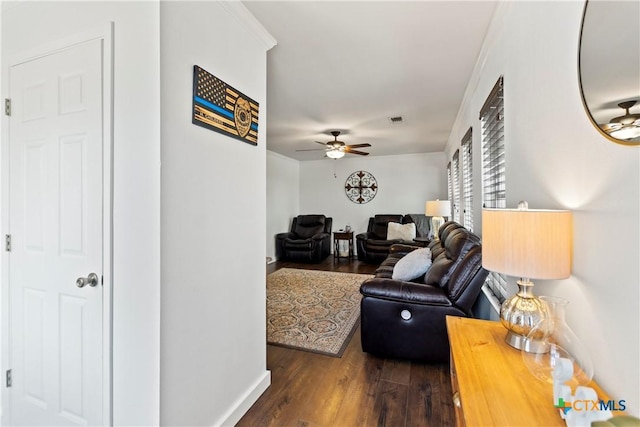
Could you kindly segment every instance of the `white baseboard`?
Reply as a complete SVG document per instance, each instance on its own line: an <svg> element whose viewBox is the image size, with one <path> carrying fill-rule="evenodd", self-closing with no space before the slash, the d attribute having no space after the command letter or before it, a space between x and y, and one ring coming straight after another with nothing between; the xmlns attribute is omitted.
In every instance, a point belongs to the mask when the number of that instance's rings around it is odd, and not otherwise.
<svg viewBox="0 0 640 427"><path fill-rule="evenodd" d="M271 381L271 372L267 370L257 382L251 387L247 391L242 397L225 415L221 417L219 422L215 423L214 426L234 426L251 407L270 385Z"/></svg>

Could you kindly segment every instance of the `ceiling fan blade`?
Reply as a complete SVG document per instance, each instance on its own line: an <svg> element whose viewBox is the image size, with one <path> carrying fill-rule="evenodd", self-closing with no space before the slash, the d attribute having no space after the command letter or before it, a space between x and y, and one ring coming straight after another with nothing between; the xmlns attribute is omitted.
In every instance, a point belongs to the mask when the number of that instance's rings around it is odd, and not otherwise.
<svg viewBox="0 0 640 427"><path fill-rule="evenodd" d="M606 132L611 132L619 129L622 128L622 125L618 123L607 123L599 125L602 130Z"/></svg>
<svg viewBox="0 0 640 427"><path fill-rule="evenodd" d="M296 152L313 151L326 151L326 149L325 149L319 148L321 149L301 149L295 150Z"/></svg>
<svg viewBox="0 0 640 427"><path fill-rule="evenodd" d="M346 148L344 151L347 153L361 155L369 155L369 153L356 150L353 150Z"/></svg>
<svg viewBox="0 0 640 427"><path fill-rule="evenodd" d="M357 150L357 148L371 147L371 144L367 143L348 145L343 142L337 139L340 134L340 131L332 131L331 133L334 137L334 141L325 142L315 141L314 142L323 146L324 146L327 152L338 151L345 153L354 154L358 155L365 156L369 155L369 153ZM295 150L298 151L314 151L310 149L305 149L303 150Z"/></svg>

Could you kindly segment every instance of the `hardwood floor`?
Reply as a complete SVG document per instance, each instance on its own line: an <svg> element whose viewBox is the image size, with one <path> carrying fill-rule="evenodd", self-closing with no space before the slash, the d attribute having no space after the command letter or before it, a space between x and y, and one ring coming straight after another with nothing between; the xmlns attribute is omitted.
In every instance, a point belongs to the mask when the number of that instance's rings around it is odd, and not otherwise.
<svg viewBox="0 0 640 427"><path fill-rule="evenodd" d="M294 426L305 427L338 426L446 426L455 424L448 364L431 365L379 358L362 352L359 326L342 357L338 358L275 346L267 345L267 366L273 376L271 385L236 426ZM344 259L336 263L331 256L324 263L314 265L278 262L268 265L268 274L282 267L313 269L372 274L376 267L356 261L348 262Z"/></svg>

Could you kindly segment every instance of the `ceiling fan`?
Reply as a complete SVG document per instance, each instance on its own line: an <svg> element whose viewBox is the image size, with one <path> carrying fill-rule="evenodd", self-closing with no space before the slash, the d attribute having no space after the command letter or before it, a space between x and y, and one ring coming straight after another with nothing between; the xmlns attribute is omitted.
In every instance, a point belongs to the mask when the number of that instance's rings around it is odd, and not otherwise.
<svg viewBox="0 0 640 427"><path fill-rule="evenodd" d="M607 123L600 126L604 131L614 138L628 140L635 138L640 137L640 114L633 114L628 110L635 105L637 101L630 101L622 102L618 104L619 107L625 110L625 115L613 118Z"/></svg>
<svg viewBox="0 0 640 427"><path fill-rule="evenodd" d="M362 144L347 145L343 142L336 139L340 135L340 131L333 131L330 133L334 136L334 140L325 143L317 141L314 142L325 146L326 156L333 159L338 159L343 157L346 153L353 154L361 155L365 156L370 154L369 153L357 150L355 148L371 147L371 144L366 143ZM304 149L302 150L295 150L298 151L316 151L322 149Z"/></svg>

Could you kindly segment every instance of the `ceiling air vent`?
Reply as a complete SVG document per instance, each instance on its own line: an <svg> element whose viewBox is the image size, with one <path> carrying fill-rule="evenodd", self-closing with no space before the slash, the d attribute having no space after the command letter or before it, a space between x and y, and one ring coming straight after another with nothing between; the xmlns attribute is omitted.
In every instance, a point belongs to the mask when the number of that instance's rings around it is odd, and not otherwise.
<svg viewBox="0 0 640 427"><path fill-rule="evenodd" d="M392 117L389 117L389 121L393 124L403 124L404 122L404 118L401 116L396 116Z"/></svg>

